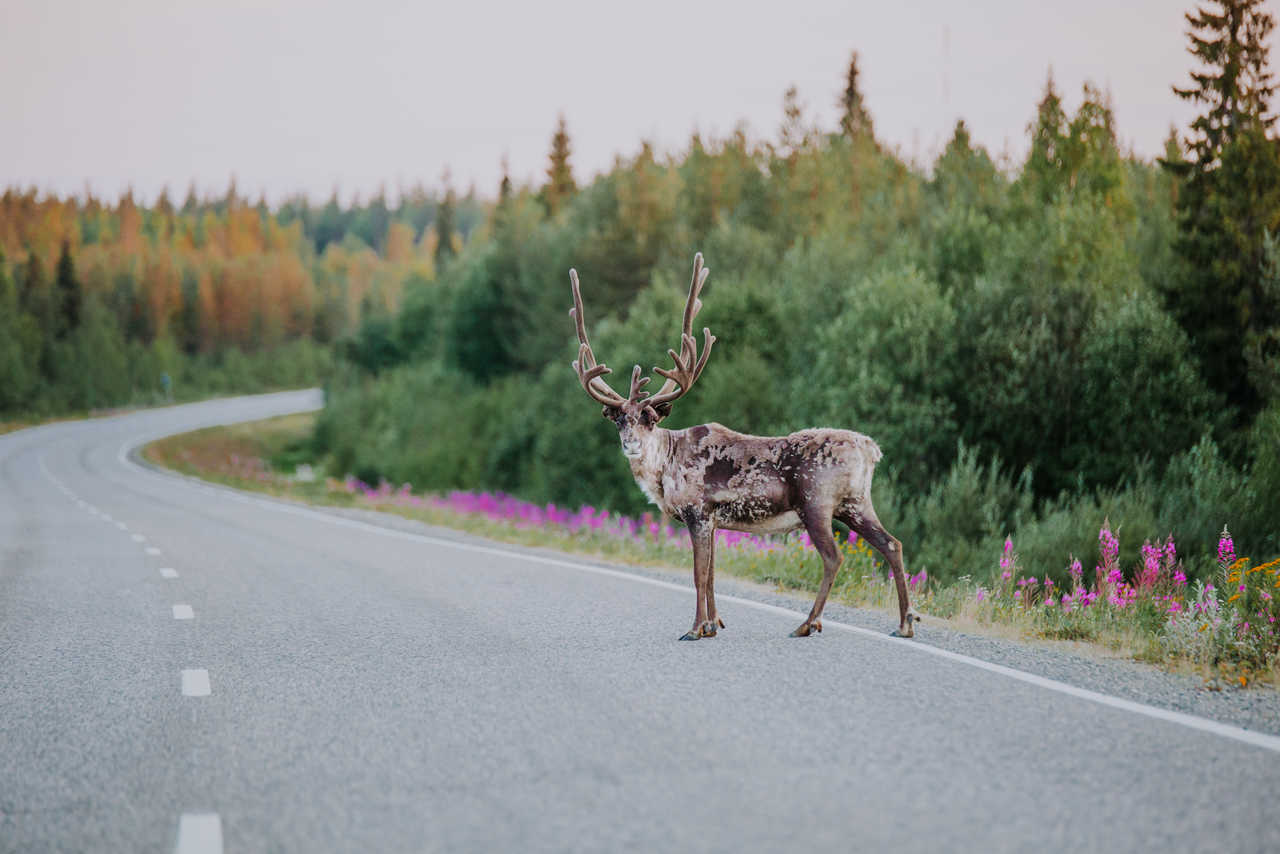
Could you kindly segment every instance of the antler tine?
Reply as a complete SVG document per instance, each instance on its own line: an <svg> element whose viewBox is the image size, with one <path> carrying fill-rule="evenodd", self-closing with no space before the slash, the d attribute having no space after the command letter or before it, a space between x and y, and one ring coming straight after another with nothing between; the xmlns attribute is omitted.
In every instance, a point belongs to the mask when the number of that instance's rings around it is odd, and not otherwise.
<svg viewBox="0 0 1280 854"><path fill-rule="evenodd" d="M707 328L703 328L704 342L703 350L699 358L696 341L692 333L692 323L702 306L699 296L703 285L710 272L709 268L704 268L701 252L695 254L693 275L683 318L680 351L668 350L668 354L675 364L675 368L668 370L655 367L655 372L667 379L664 385L650 401L651 405L670 403L687 393L704 369L713 343L716 339Z"/></svg>
<svg viewBox="0 0 1280 854"><path fill-rule="evenodd" d="M628 400L634 402L647 398L650 394L642 390L644 386L648 384L651 378L647 376L641 377L642 370L639 364L634 366L632 376Z"/></svg>
<svg viewBox="0 0 1280 854"><path fill-rule="evenodd" d="M626 401L600 377L611 372L604 364L597 364L586 334L583 316L583 306L580 294L580 287L576 269L570 269L570 275L574 306L569 313L575 320L577 336L580 343L578 358L571 363L584 390L595 400L605 406L620 408Z"/></svg>

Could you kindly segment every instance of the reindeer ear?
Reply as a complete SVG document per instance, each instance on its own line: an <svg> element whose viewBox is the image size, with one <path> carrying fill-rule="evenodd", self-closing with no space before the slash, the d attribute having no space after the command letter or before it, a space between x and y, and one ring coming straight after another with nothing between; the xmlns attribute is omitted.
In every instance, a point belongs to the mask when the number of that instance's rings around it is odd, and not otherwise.
<svg viewBox="0 0 1280 854"><path fill-rule="evenodd" d="M614 407L604 406L601 411L601 416L612 421L615 418L617 411Z"/></svg>
<svg viewBox="0 0 1280 854"><path fill-rule="evenodd" d="M671 412L672 407L671 403L661 403L647 409L654 410L656 417L655 423L669 416Z"/></svg>

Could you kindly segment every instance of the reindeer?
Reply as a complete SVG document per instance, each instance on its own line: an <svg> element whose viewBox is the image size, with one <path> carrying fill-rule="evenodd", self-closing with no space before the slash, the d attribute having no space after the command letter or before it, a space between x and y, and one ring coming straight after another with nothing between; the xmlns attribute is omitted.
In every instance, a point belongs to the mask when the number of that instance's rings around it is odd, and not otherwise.
<svg viewBox="0 0 1280 854"><path fill-rule="evenodd" d="M602 415L617 426L623 453L641 490L664 513L685 522L692 539L697 600L693 627L680 640L714 637L725 623L718 617L714 597L714 533L717 527L767 535L805 529L823 561L824 577L808 617L790 636L803 637L822 632L821 614L842 560L832 534L832 519L840 520L873 546L890 565L897 590L900 619L897 635L912 638L919 615L910 607L900 542L884 529L871 506L870 490L874 467L882 455L878 445L865 434L837 429L807 429L780 438L743 435L714 422L677 431L658 427L677 400L687 394L704 370L715 338L706 327L700 356L691 326L702 305L699 295L709 272L698 252L683 318L680 352L667 350L675 365L673 369L654 369L666 382L652 398L643 388L651 381L636 364L626 399L601 379L612 371L596 361L586 334L578 275L570 270L579 353L572 365L585 392L603 407Z"/></svg>

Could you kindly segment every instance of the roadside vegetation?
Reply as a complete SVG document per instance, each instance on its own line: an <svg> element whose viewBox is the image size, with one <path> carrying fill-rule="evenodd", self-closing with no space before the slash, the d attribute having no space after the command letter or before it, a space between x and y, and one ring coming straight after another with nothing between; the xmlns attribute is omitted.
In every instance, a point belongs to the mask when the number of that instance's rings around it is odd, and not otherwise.
<svg viewBox="0 0 1280 854"><path fill-rule="evenodd" d="M1066 563L1066 584L1027 570L1011 538L989 556L975 575L933 580L923 568L908 576L914 604L926 615L925 628L942 620L956 629L1047 641L1069 641L1109 655L1131 656L1173 669L1198 673L1214 688L1280 684L1280 561L1262 563L1237 555L1233 536L1222 530L1216 545L1215 567L1205 580L1191 581L1173 539L1144 541L1138 566L1122 565L1119 536L1104 522L1094 550ZM687 573L691 554L687 532L651 514L627 516L586 505L574 509L525 501L503 493L454 491L444 494L422 494L406 483L369 485L352 477L328 477L314 456L312 433L315 416L307 414L199 431L152 442L142 453L154 463L223 484L316 504L373 509L506 542L551 548ZM779 539L720 530L717 535L716 570L783 590L815 591L821 579L821 561L804 534ZM896 612L896 596L887 567L865 543L844 533L837 539L845 560L832 595L838 602L885 611L888 622Z"/></svg>
<svg viewBox="0 0 1280 854"><path fill-rule="evenodd" d="M1090 571L1104 524L1118 539L1117 565L1131 585L1146 542L1173 542L1188 584L1222 582L1216 548L1225 526L1254 566L1280 555L1280 166L1267 44L1274 20L1259 0L1226 0L1188 16L1190 77L1173 83L1201 112L1188 131L1171 130L1162 158L1143 160L1118 142L1123 115L1099 87L1064 93L1049 76L1038 104L1028 104L1029 146L1020 163L989 154L962 120L932 164L909 159L878 140L855 55L841 88L842 117L835 127L817 127L795 89L784 94L778 132L759 138L743 128L718 139L695 133L681 151L662 155L646 143L585 185L574 180L567 124L553 138L545 183L521 188L506 181L486 226L428 282L406 291L399 312L372 313L343 343L313 446L329 472L373 484L410 482L428 492L502 492L541 505L602 507L635 519L647 510L609 426L574 383L568 268L580 273L596 355L624 377L630 364L659 365L676 339L690 256L701 249L712 269L699 318L719 339L704 376L663 426L678 428L714 420L746 433L777 435L812 426L846 427L870 434L884 450L872 493L879 517L909 548L910 570L946 584L966 577L992 591L993 559L1011 539L1024 574L1070 593L1072 554Z"/></svg>

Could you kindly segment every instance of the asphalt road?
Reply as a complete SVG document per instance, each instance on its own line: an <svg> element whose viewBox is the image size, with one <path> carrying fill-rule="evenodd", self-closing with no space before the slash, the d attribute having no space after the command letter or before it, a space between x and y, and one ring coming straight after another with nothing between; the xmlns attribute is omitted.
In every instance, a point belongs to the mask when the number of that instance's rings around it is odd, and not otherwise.
<svg viewBox="0 0 1280 854"><path fill-rule="evenodd" d="M736 599L720 605L728 628L713 640L677 642L692 620L693 590L576 562L419 536L214 488L138 467L125 452L144 438L315 407L314 392L211 402L38 428L0 437L0 851L682 851L1280 851L1280 740L1251 742L1188 720L1168 720L927 652L928 622L914 643L831 628L815 639L789 639L799 616Z"/></svg>

